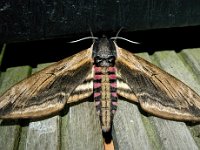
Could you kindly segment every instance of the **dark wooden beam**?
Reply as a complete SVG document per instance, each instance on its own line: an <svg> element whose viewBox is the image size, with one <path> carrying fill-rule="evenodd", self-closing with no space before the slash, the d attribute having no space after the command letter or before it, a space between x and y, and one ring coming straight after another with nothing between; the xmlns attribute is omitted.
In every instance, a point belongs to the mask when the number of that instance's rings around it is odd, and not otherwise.
<svg viewBox="0 0 200 150"><path fill-rule="evenodd" d="M89 25L94 33L101 32L116 31L121 27L125 27L130 31L177 27L200 25L200 1L196 0L154 0L124 0L106 1L86 0L88 1L79 0L75 1L71 0L62 1L56 0L22 0L18 1L8 0L2 0L0 3L0 43L22 41L46 39L60 37L65 37L83 35L89 35Z"/></svg>

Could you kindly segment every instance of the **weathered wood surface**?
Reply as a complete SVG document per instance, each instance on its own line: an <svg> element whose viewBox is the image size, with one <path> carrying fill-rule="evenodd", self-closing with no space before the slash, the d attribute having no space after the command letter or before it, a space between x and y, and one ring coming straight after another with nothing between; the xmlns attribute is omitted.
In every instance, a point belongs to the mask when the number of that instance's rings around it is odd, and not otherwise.
<svg viewBox="0 0 200 150"><path fill-rule="evenodd" d="M1 121L0 130L0 149L8 150L17 149L23 150L36 149L60 150L69 149L86 149L90 150L97 149L103 149L103 141L98 118L95 113L94 103L89 101L83 102L68 106L58 115L44 120L36 121L32 121L28 124L23 124L23 120L10 122ZM186 150L191 149L195 150L200 148L200 125L187 125L183 122L179 122L162 119L152 116L142 111L138 105L123 100L119 100L118 109L114 118L113 133L113 138L116 150L127 149L127 150L138 149L167 149L165 150L177 149ZM150 56L146 53L138 54L142 57L152 62L178 78L195 90L199 95L200 93L200 49L187 49L177 53L170 51L157 52ZM0 84L0 94L9 87L18 81L26 77L31 71L29 67L24 66L22 67L16 67L7 69L7 71L1 73ZM38 69L44 67L43 65L38 67Z"/></svg>
<svg viewBox="0 0 200 150"><path fill-rule="evenodd" d="M53 0L29 0L31 1L23 0L19 1L7 0L1 0L0 5L0 42L7 42L47 39L56 37L85 34L89 35L89 26L91 27L94 33L101 31L115 31L122 27L126 27L130 31L172 27L192 26L200 24L200 12L199 14L200 6L200 1L192 0L172 0L168 1L152 0L133 0L97 1L89 0L85 1L81 0L76 1L70 0L65 1Z"/></svg>

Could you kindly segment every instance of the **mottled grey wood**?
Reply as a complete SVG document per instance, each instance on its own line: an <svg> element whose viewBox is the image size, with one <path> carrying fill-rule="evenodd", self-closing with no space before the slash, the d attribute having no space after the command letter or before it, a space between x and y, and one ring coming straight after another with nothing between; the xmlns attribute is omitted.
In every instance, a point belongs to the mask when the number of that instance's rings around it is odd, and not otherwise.
<svg viewBox="0 0 200 150"><path fill-rule="evenodd" d="M60 116L56 115L58 116L51 117L40 121L31 121L27 130L27 134L26 141L24 145L24 149L27 150L45 149L52 150L59 150L60 146ZM45 67L50 64L44 64L38 66L37 71ZM35 69L34 72L36 71Z"/></svg>
<svg viewBox="0 0 200 150"><path fill-rule="evenodd" d="M194 72L196 76L193 76L197 78L197 81L198 79L200 83L200 77L199 79L200 73L200 48L194 48L192 49L185 49L180 52L182 53L180 53L183 58L188 66L190 66L191 70L192 71Z"/></svg>
<svg viewBox="0 0 200 150"><path fill-rule="evenodd" d="M119 99L118 105L118 109L115 116L114 122L114 133L115 131L114 141L116 148L120 150L123 149L131 150L134 149L134 150L139 149L137 150L146 149L153 149L150 143L143 123L141 118L141 114L138 110L137 106L128 102L120 100Z"/></svg>
<svg viewBox="0 0 200 150"><path fill-rule="evenodd" d="M199 149L200 149L200 125L198 124L196 125L188 126L188 128L189 128L192 135Z"/></svg>
<svg viewBox="0 0 200 150"><path fill-rule="evenodd" d="M20 135L20 127L16 120L14 121L2 121L1 119L0 124L0 149L5 150L10 150L17 149ZM0 94L1 94L10 87L27 76L29 74L29 70L30 68L26 66L21 67L9 68L5 73L1 73L0 83Z"/></svg>
<svg viewBox="0 0 200 150"><path fill-rule="evenodd" d="M160 28L174 27L198 25L200 24L199 16L200 1L176 0L167 1L153 0L133 0L135 1L127 0L105 1L97 1L89 0L85 1L81 0L75 1L71 0L63 1L55 0L51 1L47 0L36 0L28 1L24 0L20 1L6 0L1 0L0 7L0 42L24 41L29 40L48 39L53 37L57 37L73 35L77 35L89 33L89 26L92 26L93 32L106 31L110 31L117 30L122 27L125 27L131 31L140 30Z"/></svg>
<svg viewBox="0 0 200 150"><path fill-rule="evenodd" d="M99 119L96 113L94 102L87 102L87 101L79 104L75 104L68 107L67 115L63 116L62 118L61 139L61 150L67 150L65 149L74 150L81 150L85 149L90 150L103 150L103 140L101 132L100 124Z"/></svg>
<svg viewBox="0 0 200 150"><path fill-rule="evenodd" d="M59 129L60 121L58 116L54 116L56 117L49 118L41 121L31 122L28 129L27 135L27 139L25 149L28 150L44 149L53 150L59 150L60 145L59 140L60 142L60 134Z"/></svg>
<svg viewBox="0 0 200 150"><path fill-rule="evenodd" d="M172 149L180 149L184 150L193 149L198 149L198 148L194 140L185 123L167 120L154 117L152 117L152 118L157 129L157 131L161 139L162 143L162 148L171 150ZM176 77L181 80L189 86L191 87L198 92L199 90L200 92L200 87L194 83L196 83L196 82L191 73L184 64L175 52L165 51L161 52L157 52L153 55L156 62L160 66L165 70Z"/></svg>

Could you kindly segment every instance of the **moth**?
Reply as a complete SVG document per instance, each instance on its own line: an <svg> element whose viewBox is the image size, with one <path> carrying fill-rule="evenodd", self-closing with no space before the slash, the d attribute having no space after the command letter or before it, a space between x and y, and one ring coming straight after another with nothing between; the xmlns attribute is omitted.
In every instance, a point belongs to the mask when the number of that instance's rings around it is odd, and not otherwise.
<svg viewBox="0 0 200 150"><path fill-rule="evenodd" d="M29 118L38 118L50 115L62 110L66 104L80 101L88 97L93 95L97 112L99 116L102 129L103 132L107 132L111 129L113 117L117 109L117 101L119 96L123 97L130 101L139 103L142 109L152 114L163 118L184 121L200 121L200 96L197 94L189 87L171 75L145 60L117 46L116 42L114 40L104 37L93 40L94 42L91 47L72 56L64 59L46 68L13 86L0 97L0 119L6 119Z"/></svg>

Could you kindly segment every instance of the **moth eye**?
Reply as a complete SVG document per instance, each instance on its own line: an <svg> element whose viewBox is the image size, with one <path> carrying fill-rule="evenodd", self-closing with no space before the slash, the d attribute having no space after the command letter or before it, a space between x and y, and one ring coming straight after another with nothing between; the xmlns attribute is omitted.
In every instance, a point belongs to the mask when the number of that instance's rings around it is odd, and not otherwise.
<svg viewBox="0 0 200 150"><path fill-rule="evenodd" d="M108 59L108 63L109 61L110 63L114 62L115 58L114 56L110 56Z"/></svg>
<svg viewBox="0 0 200 150"><path fill-rule="evenodd" d="M97 63L102 62L102 58L98 56L95 57L95 62Z"/></svg>

